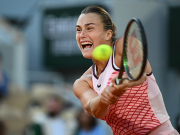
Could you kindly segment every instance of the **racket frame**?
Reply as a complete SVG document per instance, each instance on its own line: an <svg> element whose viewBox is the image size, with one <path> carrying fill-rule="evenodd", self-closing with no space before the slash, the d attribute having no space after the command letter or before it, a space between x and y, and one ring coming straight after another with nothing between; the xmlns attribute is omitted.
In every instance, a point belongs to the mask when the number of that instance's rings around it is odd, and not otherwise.
<svg viewBox="0 0 180 135"><path fill-rule="evenodd" d="M125 71L129 80L136 81L141 78L141 77L145 70L147 61L147 55L148 57L147 51L148 47L147 49L147 41L145 33L144 28L141 22L138 18L132 18L129 22L126 28L124 36L123 48L122 55L123 53L121 60L121 66L119 72L118 78L116 79L116 83L117 85L121 83L122 83L123 79L122 78L123 72ZM133 78L132 76L129 72L128 64L126 63L128 63L126 50L127 46L127 39L126 41L128 34L129 30L131 26L131 25L133 22L137 23L138 26L141 34L142 43L143 51L143 60L142 64L141 71L138 76L137 78Z"/></svg>

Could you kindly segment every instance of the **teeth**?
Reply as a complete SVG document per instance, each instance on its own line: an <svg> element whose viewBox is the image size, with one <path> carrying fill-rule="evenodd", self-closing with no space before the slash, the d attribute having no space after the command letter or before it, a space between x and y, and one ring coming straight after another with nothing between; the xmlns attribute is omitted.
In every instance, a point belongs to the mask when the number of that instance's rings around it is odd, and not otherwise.
<svg viewBox="0 0 180 135"><path fill-rule="evenodd" d="M93 43L90 42L85 42L81 43L82 45L91 44Z"/></svg>

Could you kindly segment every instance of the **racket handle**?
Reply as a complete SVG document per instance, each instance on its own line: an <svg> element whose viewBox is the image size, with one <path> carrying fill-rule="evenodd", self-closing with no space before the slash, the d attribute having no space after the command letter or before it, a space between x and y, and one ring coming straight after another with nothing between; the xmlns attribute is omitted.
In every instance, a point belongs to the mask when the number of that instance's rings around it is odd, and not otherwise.
<svg viewBox="0 0 180 135"><path fill-rule="evenodd" d="M116 78L115 83L116 81L116 85L119 85L120 83L120 81L121 79Z"/></svg>
<svg viewBox="0 0 180 135"><path fill-rule="evenodd" d="M119 79L117 77L115 81L116 85L122 84L124 80L127 80L129 78L125 78Z"/></svg>

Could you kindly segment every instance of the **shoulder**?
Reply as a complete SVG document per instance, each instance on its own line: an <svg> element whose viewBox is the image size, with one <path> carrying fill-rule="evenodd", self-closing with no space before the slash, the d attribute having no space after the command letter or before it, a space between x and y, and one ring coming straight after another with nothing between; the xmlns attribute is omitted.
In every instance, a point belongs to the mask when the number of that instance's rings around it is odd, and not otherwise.
<svg viewBox="0 0 180 135"><path fill-rule="evenodd" d="M121 36L115 43L115 50L116 54L121 55L122 55L123 45L124 40L124 36Z"/></svg>
<svg viewBox="0 0 180 135"><path fill-rule="evenodd" d="M116 41L115 46L115 63L119 68L120 66L120 62L118 61L121 61L122 54L123 50L124 36L122 36ZM147 61L147 65L146 66L145 73L151 73L152 71L151 66L148 60Z"/></svg>
<svg viewBox="0 0 180 135"><path fill-rule="evenodd" d="M90 86L88 87L93 88L92 79L92 67L90 67L80 78L75 81L73 87L74 91L76 91L76 89L80 88L78 87L86 86Z"/></svg>
<svg viewBox="0 0 180 135"><path fill-rule="evenodd" d="M115 43L115 62L116 66L120 67L120 63L122 55L123 46L124 36L120 37Z"/></svg>

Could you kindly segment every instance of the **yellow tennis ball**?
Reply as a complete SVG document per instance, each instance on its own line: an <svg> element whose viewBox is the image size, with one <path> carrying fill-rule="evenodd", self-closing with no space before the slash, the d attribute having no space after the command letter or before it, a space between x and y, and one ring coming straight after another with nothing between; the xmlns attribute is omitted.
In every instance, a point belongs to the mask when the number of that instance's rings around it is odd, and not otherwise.
<svg viewBox="0 0 180 135"><path fill-rule="evenodd" d="M96 60L101 61L105 61L109 59L110 56L112 51L112 47L108 45L104 44L102 44L98 46L93 50L92 57Z"/></svg>

